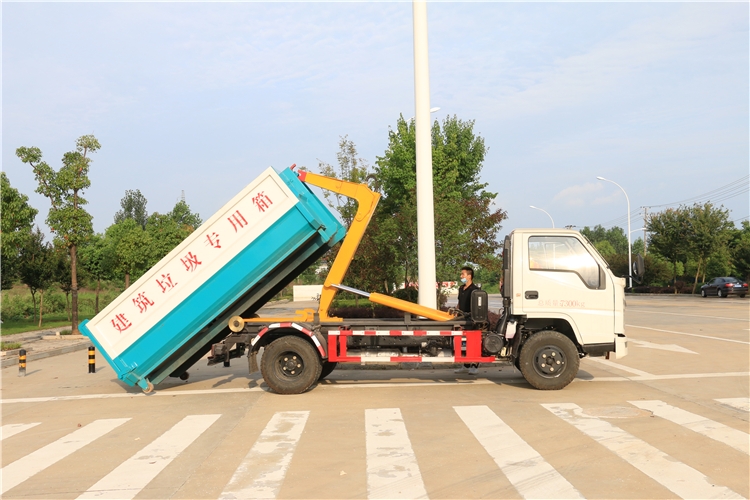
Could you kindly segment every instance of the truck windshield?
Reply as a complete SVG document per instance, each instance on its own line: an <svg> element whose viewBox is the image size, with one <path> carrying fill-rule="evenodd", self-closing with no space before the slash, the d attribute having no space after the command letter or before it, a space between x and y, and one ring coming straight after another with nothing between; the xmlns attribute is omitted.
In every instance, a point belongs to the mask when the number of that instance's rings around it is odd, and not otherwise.
<svg viewBox="0 0 750 500"><path fill-rule="evenodd" d="M600 278L599 267L596 261L577 238L570 236L531 236L529 240L529 266L530 270L551 271L564 271L576 273L588 288L600 288Z"/></svg>

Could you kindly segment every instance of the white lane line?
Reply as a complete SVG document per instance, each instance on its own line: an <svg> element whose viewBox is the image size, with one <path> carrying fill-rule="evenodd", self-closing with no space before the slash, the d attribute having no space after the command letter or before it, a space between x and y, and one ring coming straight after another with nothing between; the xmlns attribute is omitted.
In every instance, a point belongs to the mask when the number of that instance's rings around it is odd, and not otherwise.
<svg viewBox="0 0 750 500"><path fill-rule="evenodd" d="M750 438L749 434L690 412L680 409L658 400L649 400L647 401L628 401L633 405L652 412L657 416L683 426L693 431L732 447L746 454L750 454Z"/></svg>
<svg viewBox="0 0 750 500"><path fill-rule="evenodd" d="M631 373L638 376L645 377L649 377L653 376L653 375L644 371L622 365L618 364L606 359L602 358L584 358L589 361L593 362L607 366L627 372Z"/></svg>
<svg viewBox="0 0 750 500"><path fill-rule="evenodd" d="M238 499L276 498L282 485L298 442L301 436L309 415L309 411L289 411L275 413L237 469L221 494L220 500Z"/></svg>
<svg viewBox="0 0 750 500"><path fill-rule="evenodd" d="M646 341L635 340L631 338L627 340L631 345L642 348L648 348L652 349L683 353L690 354L698 354L695 352L675 344L659 344Z"/></svg>
<svg viewBox="0 0 750 500"><path fill-rule="evenodd" d="M723 338L704 335L673 331L653 328L634 325L626 324L625 326L633 328L662 332L675 334L696 337L709 339L743 344L750 345L750 342Z"/></svg>
<svg viewBox="0 0 750 500"><path fill-rule="evenodd" d="M409 439L401 413L398 408L386 408L382 409L365 409L366 445L368 499L397 499L428 498L419 467Z"/></svg>
<svg viewBox="0 0 750 500"><path fill-rule="evenodd" d="M121 464L77 498L82 499L96 499L100 498L109 499L128 500L133 498L183 451L222 415L216 414L207 415L189 415L130 458Z"/></svg>
<svg viewBox="0 0 750 500"><path fill-rule="evenodd" d="M627 310L630 311L635 311L654 314L663 315L670 315L690 317L721 319L737 321L743 321L747 323L750 319L746 318L744 319L740 318L720 317L716 316L698 315L694 315L678 313L672 313L656 311L651 311L640 309L628 307Z"/></svg>
<svg viewBox="0 0 750 500"><path fill-rule="evenodd" d="M604 420L584 414L578 405L571 403L561 403L559 404L542 404L546 409L572 425L666 488L682 498L743 498L731 489L713 484L707 477L691 467L678 461L638 438Z"/></svg>
<svg viewBox="0 0 750 500"><path fill-rule="evenodd" d="M34 427L40 424L40 422L35 423L25 424L9 424L3 425L0 429L0 441L4 440L24 431Z"/></svg>
<svg viewBox="0 0 750 500"><path fill-rule="evenodd" d="M750 398L746 397L741 397L737 398L732 398L714 399L718 402L746 412L750 412Z"/></svg>
<svg viewBox="0 0 750 500"><path fill-rule="evenodd" d="M97 420L47 445L0 469L1 493L4 493L45 469L128 421L129 417L119 419L103 419Z"/></svg>
<svg viewBox="0 0 750 500"><path fill-rule="evenodd" d="M526 442L486 406L453 406L455 411L496 463L523 498L585 498L565 479L532 447Z"/></svg>

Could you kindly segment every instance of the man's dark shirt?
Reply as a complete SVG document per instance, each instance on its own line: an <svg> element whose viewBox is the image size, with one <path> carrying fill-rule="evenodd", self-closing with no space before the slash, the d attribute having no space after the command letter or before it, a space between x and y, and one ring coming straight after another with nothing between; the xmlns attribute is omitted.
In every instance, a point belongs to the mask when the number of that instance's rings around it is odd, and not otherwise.
<svg viewBox="0 0 750 500"><path fill-rule="evenodd" d="M471 295L473 291L479 289L473 282L472 284L467 287L465 284L461 286L458 291L458 309L466 313L470 313L471 309Z"/></svg>

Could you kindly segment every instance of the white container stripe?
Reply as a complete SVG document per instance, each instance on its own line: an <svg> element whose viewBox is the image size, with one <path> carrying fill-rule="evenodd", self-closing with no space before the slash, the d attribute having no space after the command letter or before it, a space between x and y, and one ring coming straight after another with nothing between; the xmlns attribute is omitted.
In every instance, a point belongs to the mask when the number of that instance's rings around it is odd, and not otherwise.
<svg viewBox="0 0 750 500"><path fill-rule="evenodd" d="M739 499L744 498L727 487L713 485L707 477L691 467L678 461L638 438L604 420L584 414L580 407L571 403L561 403L559 404L542 404L546 409L572 425L666 488L682 498L734 498Z"/></svg>
<svg viewBox="0 0 750 500"><path fill-rule="evenodd" d="M38 421L37 423L23 424L9 424L3 425L0 429L0 441L4 440L24 431L34 427L40 424Z"/></svg>
<svg viewBox="0 0 750 500"><path fill-rule="evenodd" d="M155 440L124 462L78 497L80 499L113 499L124 500L133 498L183 451L221 416L217 414L193 415L187 416Z"/></svg>
<svg viewBox="0 0 750 500"><path fill-rule="evenodd" d="M683 426L693 431L732 447L746 454L750 454L750 436L748 433L732 428L720 423L672 406L657 400L649 401L630 401L630 403L642 409L651 411L657 416Z"/></svg>
<svg viewBox="0 0 750 500"><path fill-rule="evenodd" d="M375 499L399 499L428 498L421 474L406 429L400 410L396 408L366 409L365 413L368 498Z"/></svg>
<svg viewBox="0 0 750 500"><path fill-rule="evenodd" d="M3 494L43 470L68 456L131 419L122 417L121 419L103 419L97 420L47 445L4 467L0 471L0 481L2 485L1 489Z"/></svg>
<svg viewBox="0 0 750 500"><path fill-rule="evenodd" d="M309 411L290 411L275 413L251 449L242 461L220 496L221 499L243 499L276 498L282 485L298 442L302 434L309 415Z"/></svg>
<svg viewBox="0 0 750 500"><path fill-rule="evenodd" d="M746 412L750 412L750 398L746 397L741 397L737 398L732 398L714 399L718 402Z"/></svg>
<svg viewBox="0 0 750 500"><path fill-rule="evenodd" d="M584 498L581 494L548 463L544 459L538 452L527 443L486 406L453 406L455 411L485 449L523 498Z"/></svg>

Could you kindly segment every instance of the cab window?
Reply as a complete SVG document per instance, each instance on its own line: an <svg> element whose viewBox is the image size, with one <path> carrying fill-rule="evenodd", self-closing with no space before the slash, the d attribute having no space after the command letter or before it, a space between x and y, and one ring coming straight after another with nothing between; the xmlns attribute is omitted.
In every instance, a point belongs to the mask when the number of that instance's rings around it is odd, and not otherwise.
<svg viewBox="0 0 750 500"><path fill-rule="evenodd" d="M599 266L593 257L576 237L569 236L531 236L529 240L529 269L540 271L553 271L572 272L578 275L587 287L595 289L604 288L604 283L601 282L601 274Z"/></svg>

